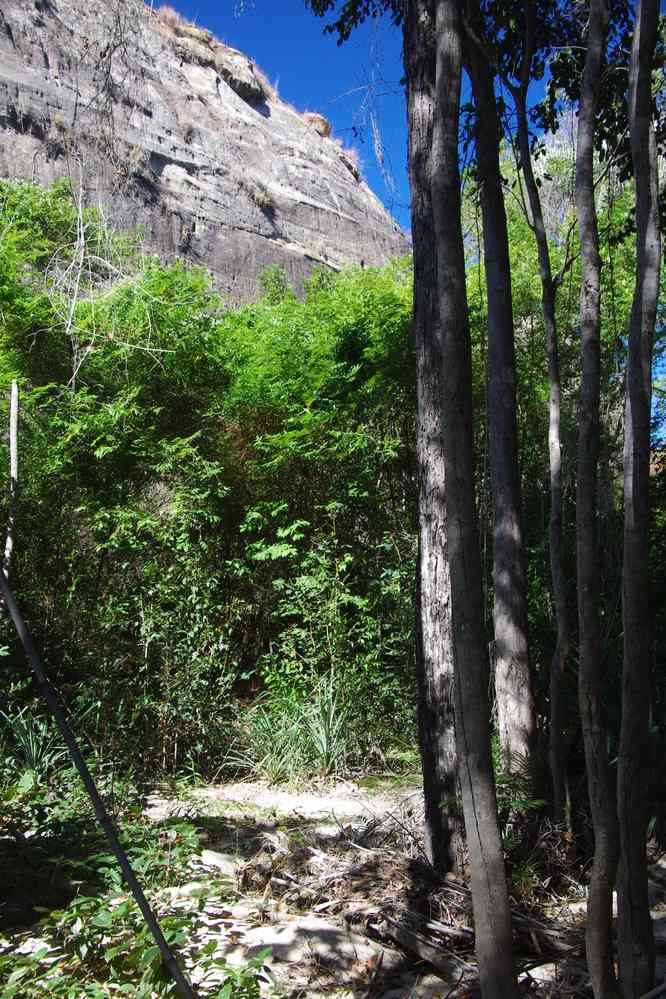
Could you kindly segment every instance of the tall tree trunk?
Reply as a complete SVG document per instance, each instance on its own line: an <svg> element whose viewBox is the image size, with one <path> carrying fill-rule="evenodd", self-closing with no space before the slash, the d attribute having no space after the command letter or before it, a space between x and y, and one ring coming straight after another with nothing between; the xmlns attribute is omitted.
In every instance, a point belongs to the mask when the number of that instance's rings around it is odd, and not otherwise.
<svg viewBox="0 0 666 999"><path fill-rule="evenodd" d="M607 751L607 736L602 707L604 657L601 640L599 612L599 569L597 487L600 434L600 261L597 217L594 197L593 148L595 118L609 14L606 0L591 0L586 58L583 72L577 138L575 194L581 250L581 332L582 372L580 388L577 499L577 562L579 641L579 698L589 796L594 836L594 858L587 905L586 947L588 965L595 999L606 999L617 994L612 956L612 894L618 863L618 833L613 784Z"/></svg>
<svg viewBox="0 0 666 999"><path fill-rule="evenodd" d="M660 244L656 142L652 122L652 89L651 80L659 14L659 0L637 0L629 86L629 121L636 196L637 257L635 287L630 324L626 384L624 459L624 525L623 614L624 636L622 721L618 768L618 810L622 861L618 889L618 942L621 986L626 999L641 995L653 986L655 962L653 932L649 908L646 857L647 794L645 775L649 772L649 711L652 684L653 630L650 594L649 551L649 490L652 350L659 285L661 249Z"/></svg>
<svg viewBox="0 0 666 999"><path fill-rule="evenodd" d="M476 135L477 167L482 209L485 276L488 302L488 410L491 482L494 519L493 573L494 593L495 683L500 740L505 767L512 771L532 758L536 734L536 717L528 644L527 571L523 538L516 402L515 354L509 244L500 165L501 129L494 89L494 76L488 55L474 39L476 34L468 31L466 66L471 79L476 109ZM479 22L478 6L473 2L472 10ZM479 23L478 34L483 38L483 28Z"/></svg>
<svg viewBox="0 0 666 999"><path fill-rule="evenodd" d="M513 959L511 925L491 757L487 658L484 638L481 570L474 484L471 347L467 308L458 151L461 68L461 21L459 0L437 0L436 36L437 40L436 97L432 154L432 200L435 229L440 322L442 326L443 398L443 430L447 547L450 570L451 614L455 667L455 707L460 780L471 871L471 883L480 978L484 999L516 999L517 987Z"/></svg>
<svg viewBox="0 0 666 999"><path fill-rule="evenodd" d="M425 835L427 855L432 864L443 873L457 868L462 864L463 826L458 797L453 685L453 656L450 613L450 585L446 546L444 458L442 432L443 363L442 356L442 329L439 319L431 192L431 161L435 75L435 0L417 0L410 4L405 24L404 59L408 90L409 155L414 273L414 325L417 371L417 458L419 474L419 547L416 588L417 675L419 728L425 804Z"/></svg>
<svg viewBox="0 0 666 999"><path fill-rule="evenodd" d="M511 88L517 116L517 133L521 165L529 202L537 250L542 293L542 308L547 345L549 392L549 427L548 431L550 495L549 532L550 568L556 620L556 644L551 663L550 688L549 760L553 789L554 814L556 821L571 823L566 765L565 718L563 699L563 678L569 651L569 633L566 584L563 566L562 462L561 451L561 394L558 337L555 306L557 285L552 273L550 252L538 184L534 172L530 147L527 111L527 93L530 82L535 43L533 2L527 2L525 18L525 40L519 86Z"/></svg>

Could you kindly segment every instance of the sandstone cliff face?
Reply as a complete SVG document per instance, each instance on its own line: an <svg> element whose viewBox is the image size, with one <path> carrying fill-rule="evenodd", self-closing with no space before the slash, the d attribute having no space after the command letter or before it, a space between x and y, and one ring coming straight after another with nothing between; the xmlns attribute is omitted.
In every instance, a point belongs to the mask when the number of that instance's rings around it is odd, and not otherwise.
<svg viewBox="0 0 666 999"><path fill-rule="evenodd" d="M87 201L103 205L115 226L144 226L147 243L165 256L179 254L211 269L220 290L239 301L255 295L257 277L268 264L277 264L297 284L315 263L337 268L349 261L373 266L409 250L404 235L363 181L352 158L330 136L325 119L315 114L300 114L280 99L248 57L216 41L208 32L185 22L168 9L153 13L139 0L3 0L0 16L0 176L33 178L45 184L65 175L84 190Z"/></svg>

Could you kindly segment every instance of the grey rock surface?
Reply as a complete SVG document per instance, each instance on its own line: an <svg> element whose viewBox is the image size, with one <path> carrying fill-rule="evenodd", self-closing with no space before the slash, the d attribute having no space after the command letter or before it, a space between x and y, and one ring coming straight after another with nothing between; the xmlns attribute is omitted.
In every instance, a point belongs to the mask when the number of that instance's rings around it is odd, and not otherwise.
<svg viewBox="0 0 666 999"><path fill-rule="evenodd" d="M297 285L315 264L338 268L349 262L374 266L409 251L406 237L362 179L352 156L327 134L326 120L315 114L301 114L282 100L248 57L214 39L207 31L183 21L170 9L153 12L140 0L4 0L0 9L0 176L32 178L44 184L65 176L118 227L143 226L147 246L166 258L179 254L210 269L220 290L236 301L254 297L258 275L269 265L278 265Z"/></svg>
<svg viewBox="0 0 666 999"><path fill-rule="evenodd" d="M221 874L234 878L242 861L236 855L205 849L201 853L199 859L200 864L205 867L217 869Z"/></svg>

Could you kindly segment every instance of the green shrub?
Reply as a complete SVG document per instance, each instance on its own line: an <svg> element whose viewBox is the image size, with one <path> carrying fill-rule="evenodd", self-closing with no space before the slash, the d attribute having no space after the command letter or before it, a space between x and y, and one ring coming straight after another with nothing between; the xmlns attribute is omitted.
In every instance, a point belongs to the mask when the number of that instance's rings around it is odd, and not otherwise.
<svg viewBox="0 0 666 999"><path fill-rule="evenodd" d="M310 695L290 696L268 695L253 705L242 719L236 748L227 757L227 766L273 783L320 776L340 775L346 771L353 739L348 709L335 674L330 673L321 678Z"/></svg>
<svg viewBox="0 0 666 999"><path fill-rule="evenodd" d="M334 716L303 716L298 724L314 726L321 759L310 751L308 766L323 772L391 739L397 717L405 731L413 730L411 581L414 553L411 459L405 436L413 426L412 350L408 334L411 302L410 267L397 263L382 271L314 274L300 300L276 271L266 275L264 299L235 311L224 310L204 272L133 253L131 239L108 231L93 210L84 212L84 281L78 299L62 276L73 261L80 219L68 188L3 184L0 297L0 389L15 375L21 383L21 539L14 565L18 596L49 670L71 709L86 715L85 736L101 755L141 766L147 772L180 772L185 762L203 776L217 773L225 757L237 701L259 677L274 701L308 702L331 671L345 690L343 754ZM33 699L14 637L5 623L2 636L11 650L1 681L11 715Z"/></svg>

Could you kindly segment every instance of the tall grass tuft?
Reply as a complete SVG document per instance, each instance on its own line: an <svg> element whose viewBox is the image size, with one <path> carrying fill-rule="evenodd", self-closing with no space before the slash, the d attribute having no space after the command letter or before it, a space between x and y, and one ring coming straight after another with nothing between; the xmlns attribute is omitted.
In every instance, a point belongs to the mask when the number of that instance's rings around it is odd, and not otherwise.
<svg viewBox="0 0 666 999"><path fill-rule="evenodd" d="M11 716L0 710L0 717L3 721L8 745L11 749L16 763L21 770L31 771L40 776L44 776L62 767L67 757L67 751L62 742L60 735L49 721L35 712L28 704Z"/></svg>
<svg viewBox="0 0 666 999"><path fill-rule="evenodd" d="M334 674L330 673L321 680L314 693L313 700L304 713L305 731L307 744L312 763L319 774L325 776L343 772L348 754L349 726L349 712L341 701Z"/></svg>
<svg viewBox="0 0 666 999"><path fill-rule="evenodd" d="M343 702L333 674L329 674L320 680L309 699L298 699L267 697L256 703L246 712L238 748L227 756L227 764L252 776L276 783L315 776L330 776L343 773L348 759L350 739L349 713Z"/></svg>

